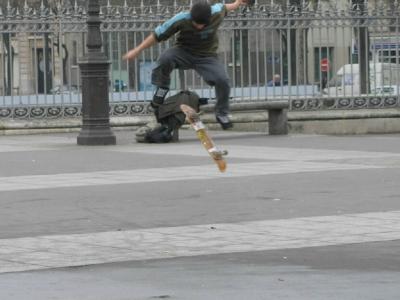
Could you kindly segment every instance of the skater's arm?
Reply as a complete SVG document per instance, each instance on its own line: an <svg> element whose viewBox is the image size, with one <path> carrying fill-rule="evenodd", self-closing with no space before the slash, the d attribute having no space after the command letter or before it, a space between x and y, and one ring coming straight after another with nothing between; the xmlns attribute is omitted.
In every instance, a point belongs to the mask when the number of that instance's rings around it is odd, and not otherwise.
<svg viewBox="0 0 400 300"><path fill-rule="evenodd" d="M123 60L132 60L136 58L143 50L148 48L154 45L159 42L167 40L177 32L178 32L180 28L180 24L185 20L189 18L190 14L188 13L180 13L175 16L162 24L155 29L153 33L148 36L140 45L132 49L123 56Z"/></svg>
<svg viewBox="0 0 400 300"><path fill-rule="evenodd" d="M228 12L231 11L238 9L241 5L247 5L249 1L250 0L236 0L235 2L231 3L225 4L225 6Z"/></svg>
<svg viewBox="0 0 400 300"><path fill-rule="evenodd" d="M126 53L123 57L124 60L132 60L136 58L143 50L148 48L156 44L157 42L156 37L155 39L154 33L152 33L138 46L132 49Z"/></svg>
<svg viewBox="0 0 400 300"><path fill-rule="evenodd" d="M157 41L159 42L167 40L174 35L181 29L181 25L190 18L190 13L188 12L181 12L176 15L155 28L154 32L154 36Z"/></svg>

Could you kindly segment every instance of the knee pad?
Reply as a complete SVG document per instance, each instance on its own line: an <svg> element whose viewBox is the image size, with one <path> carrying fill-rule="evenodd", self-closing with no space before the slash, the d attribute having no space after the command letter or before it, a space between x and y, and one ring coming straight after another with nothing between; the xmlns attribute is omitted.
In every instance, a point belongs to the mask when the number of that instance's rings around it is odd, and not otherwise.
<svg viewBox="0 0 400 300"><path fill-rule="evenodd" d="M162 105L166 96L169 91L169 88L159 87L158 86L153 97L153 99L151 103L152 107L154 108L159 106Z"/></svg>

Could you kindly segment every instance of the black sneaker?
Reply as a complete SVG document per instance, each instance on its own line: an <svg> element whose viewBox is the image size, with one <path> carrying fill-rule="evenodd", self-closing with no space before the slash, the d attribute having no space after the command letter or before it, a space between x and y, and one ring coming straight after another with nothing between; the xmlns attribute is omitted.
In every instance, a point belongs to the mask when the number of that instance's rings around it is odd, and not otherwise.
<svg viewBox="0 0 400 300"><path fill-rule="evenodd" d="M228 116L226 115L216 115L216 119L219 124L220 122L221 128L225 130L229 129L233 127L233 125Z"/></svg>

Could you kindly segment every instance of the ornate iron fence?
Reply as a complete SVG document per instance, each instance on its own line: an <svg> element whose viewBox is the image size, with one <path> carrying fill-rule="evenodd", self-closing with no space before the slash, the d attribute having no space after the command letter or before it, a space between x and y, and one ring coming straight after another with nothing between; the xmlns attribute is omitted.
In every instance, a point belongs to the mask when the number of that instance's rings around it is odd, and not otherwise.
<svg viewBox="0 0 400 300"><path fill-rule="evenodd" d="M241 9L228 15L219 31L220 45L218 55L226 67L232 82L231 101L268 101L288 99L292 110L385 108L399 107L400 65L400 7L398 1L377 0L367 5L354 5L352 1L294 1L297 5L280 5L268 0L268 4L256 1L254 6ZM12 7L9 0L5 8L0 8L0 118L53 118L79 115L81 99L79 65L79 58L84 55L86 36L86 8L77 4L67 5L61 1L54 7L33 8L25 4L22 8ZM174 43L172 39L143 52L139 58L132 62L123 61L120 57L129 49L138 44L160 24L177 13L189 9L190 1L185 5L178 5L176 1L157 1L152 5L139 1L137 6L128 6L127 1L122 5L111 5L110 1L101 10L104 50L111 62L110 75L110 113L114 115L148 114L147 104L152 97L153 88L150 81L150 72L159 54ZM183 77L174 72L171 87L172 93L186 87L197 91L201 96L214 98L214 91L205 84L195 72L186 71ZM280 83L273 82L279 76Z"/></svg>

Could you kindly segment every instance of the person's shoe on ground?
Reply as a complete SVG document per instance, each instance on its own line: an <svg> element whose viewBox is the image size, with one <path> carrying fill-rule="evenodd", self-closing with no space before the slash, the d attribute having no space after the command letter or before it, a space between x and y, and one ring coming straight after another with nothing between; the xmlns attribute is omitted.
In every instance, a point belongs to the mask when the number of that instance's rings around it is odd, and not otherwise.
<svg viewBox="0 0 400 300"><path fill-rule="evenodd" d="M233 124L230 119L228 115L216 115L216 119L219 124L221 125L222 129L226 130L232 128L233 126Z"/></svg>

